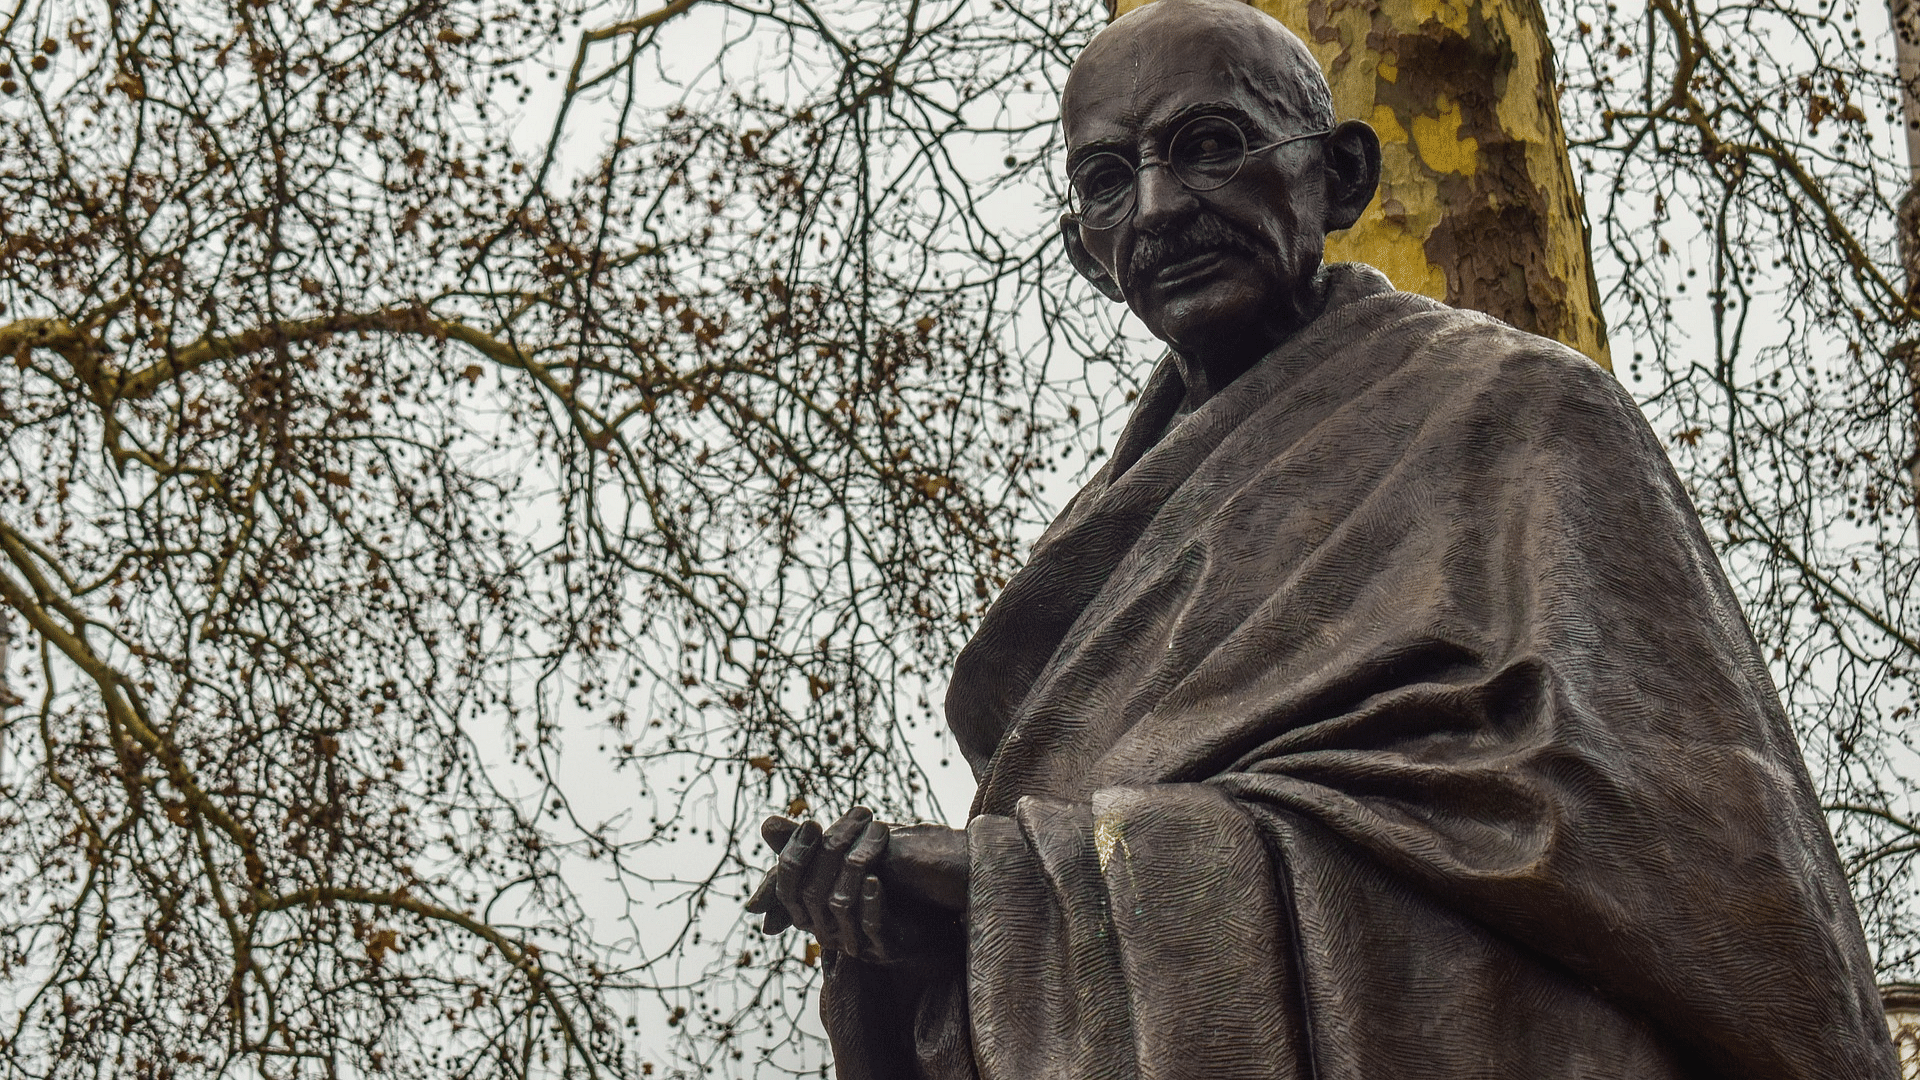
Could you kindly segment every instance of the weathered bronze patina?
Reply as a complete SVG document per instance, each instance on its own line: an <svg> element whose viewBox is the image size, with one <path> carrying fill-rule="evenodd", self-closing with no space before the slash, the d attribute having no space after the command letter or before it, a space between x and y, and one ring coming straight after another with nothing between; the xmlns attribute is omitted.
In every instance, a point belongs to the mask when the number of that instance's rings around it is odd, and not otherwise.
<svg viewBox="0 0 1920 1080"><path fill-rule="evenodd" d="M857 809L831 826L768 822L780 862L752 906L816 934L828 952L823 1010L841 1078L1311 1078L1315 1080L1891 1080L1896 1070L1860 928L1795 741L1754 643L1683 490L1634 404L1605 372L1563 346L1405 292L1359 264L1320 264L1325 234L1352 225L1375 189L1380 149L1364 124L1336 124L1321 75L1300 43L1269 18L1230 0L1163 0L1113 23L1074 66L1063 108L1075 200L1061 231L1078 267L1169 344L1110 460L1051 526L958 661L947 718L980 783L967 829L886 826Z"/></svg>

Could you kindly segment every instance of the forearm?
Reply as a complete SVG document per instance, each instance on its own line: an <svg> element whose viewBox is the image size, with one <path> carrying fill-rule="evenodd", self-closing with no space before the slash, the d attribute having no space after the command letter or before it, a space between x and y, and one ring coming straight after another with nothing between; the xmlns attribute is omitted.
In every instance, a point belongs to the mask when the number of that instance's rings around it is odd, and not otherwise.
<svg viewBox="0 0 1920 1080"><path fill-rule="evenodd" d="M887 852L876 871L890 895L904 901L964 917L968 904L968 854L966 833L942 825L890 825Z"/></svg>

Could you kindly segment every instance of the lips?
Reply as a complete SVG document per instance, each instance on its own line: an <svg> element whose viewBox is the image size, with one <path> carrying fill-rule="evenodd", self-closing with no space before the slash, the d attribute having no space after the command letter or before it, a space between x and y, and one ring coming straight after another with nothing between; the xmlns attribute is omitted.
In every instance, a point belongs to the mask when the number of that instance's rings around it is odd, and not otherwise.
<svg viewBox="0 0 1920 1080"><path fill-rule="evenodd" d="M1232 253L1228 250L1211 250L1185 257L1160 267L1154 275L1153 280L1162 287L1176 287L1208 275L1220 268Z"/></svg>

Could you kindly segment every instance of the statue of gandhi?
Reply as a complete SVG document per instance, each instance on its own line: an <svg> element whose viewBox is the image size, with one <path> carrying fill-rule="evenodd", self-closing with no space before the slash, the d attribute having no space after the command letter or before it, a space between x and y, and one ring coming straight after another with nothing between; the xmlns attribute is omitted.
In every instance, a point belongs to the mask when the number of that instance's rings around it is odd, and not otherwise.
<svg viewBox="0 0 1920 1080"><path fill-rule="evenodd" d="M822 1008L841 1078L1237 1077L1470 1080L1893 1080L1894 1068L1860 926L1807 773L1759 652L1681 486L1635 406L1606 373L1559 344L1398 290L1367 266L1322 263L1326 234L1355 224L1380 180L1380 143L1364 122L1336 122L1325 80L1303 44L1272 18L1234 0L1159 0L1110 24L1074 64L1062 104L1071 205L1059 224L1074 266L1167 345L1108 461L1041 538L955 665L946 718L980 785L966 829L881 823L858 807L828 827L771 818L762 832L779 859L748 909L815 935L827 958Z"/></svg>

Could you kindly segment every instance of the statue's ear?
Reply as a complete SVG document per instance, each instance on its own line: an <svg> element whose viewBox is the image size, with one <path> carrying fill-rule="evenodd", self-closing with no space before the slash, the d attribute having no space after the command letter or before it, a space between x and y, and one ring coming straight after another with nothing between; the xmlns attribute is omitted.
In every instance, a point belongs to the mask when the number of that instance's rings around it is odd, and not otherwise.
<svg viewBox="0 0 1920 1080"><path fill-rule="evenodd" d="M1116 302L1124 299L1119 287L1112 276L1090 253L1082 240L1079 219L1072 213L1062 214L1059 225L1061 237L1066 247L1070 261L1076 270L1093 284L1103 295Z"/></svg>
<svg viewBox="0 0 1920 1080"><path fill-rule="evenodd" d="M1329 232L1349 228L1357 222L1374 196L1381 174L1381 151L1378 136L1365 122L1354 120L1341 123L1328 134L1325 141L1326 160L1330 174L1326 225Z"/></svg>

